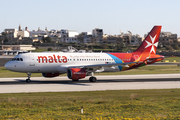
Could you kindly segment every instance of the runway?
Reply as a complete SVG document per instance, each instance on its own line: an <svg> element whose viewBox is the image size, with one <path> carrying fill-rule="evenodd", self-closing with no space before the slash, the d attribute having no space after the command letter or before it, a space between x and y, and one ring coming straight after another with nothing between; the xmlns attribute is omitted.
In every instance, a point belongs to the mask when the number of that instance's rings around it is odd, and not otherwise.
<svg viewBox="0 0 180 120"><path fill-rule="evenodd" d="M108 90L125 90L146 89L163 89L180 88L180 74L150 74L146 75L116 75L96 76L98 80L96 83L92 83L88 81L89 76L84 79L74 82L70 80L66 77L45 78L43 77L33 77L31 78L32 82L30 83L26 83L25 80L27 78L0 78L0 93L17 93L38 92L60 92L81 91L87 91Z"/></svg>

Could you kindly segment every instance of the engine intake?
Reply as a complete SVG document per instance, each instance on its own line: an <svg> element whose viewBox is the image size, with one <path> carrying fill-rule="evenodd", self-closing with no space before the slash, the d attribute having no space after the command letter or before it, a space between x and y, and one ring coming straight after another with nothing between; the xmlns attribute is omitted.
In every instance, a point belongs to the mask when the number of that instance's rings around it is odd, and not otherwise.
<svg viewBox="0 0 180 120"><path fill-rule="evenodd" d="M82 68L71 68L67 70L67 77L70 79L74 80L78 80L86 77L86 70Z"/></svg>

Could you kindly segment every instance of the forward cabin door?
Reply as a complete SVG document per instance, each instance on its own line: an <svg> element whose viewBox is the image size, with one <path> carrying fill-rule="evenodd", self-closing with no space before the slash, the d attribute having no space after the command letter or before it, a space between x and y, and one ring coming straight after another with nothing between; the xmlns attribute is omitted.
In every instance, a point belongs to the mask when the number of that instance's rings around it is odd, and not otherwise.
<svg viewBox="0 0 180 120"><path fill-rule="evenodd" d="M34 55L30 54L29 59L30 57L29 62L29 66L35 66L35 60Z"/></svg>

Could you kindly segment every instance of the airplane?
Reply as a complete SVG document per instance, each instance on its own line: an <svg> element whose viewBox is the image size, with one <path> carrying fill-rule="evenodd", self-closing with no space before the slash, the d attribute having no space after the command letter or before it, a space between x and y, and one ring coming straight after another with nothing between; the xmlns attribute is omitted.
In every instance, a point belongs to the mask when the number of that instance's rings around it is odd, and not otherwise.
<svg viewBox="0 0 180 120"><path fill-rule="evenodd" d="M154 63L158 61L164 60L164 56L156 54L156 50L158 46L159 36L160 36L161 28L163 26L154 26L138 48L134 52L130 53L102 53L104 52L98 53L75 53L53 52L35 52L25 53L17 55L10 61L9 61L5 64L5 68L12 71L19 72L27 73L28 77L25 82L30 82L31 80L30 79L31 73L42 73L42 76L47 78L56 77L60 75L61 74L67 73L67 77L73 81L77 81L86 77L87 76L91 76L89 79L90 82L97 82L97 78L93 76L95 72L115 72L128 70L136 68L142 66Z"/></svg>

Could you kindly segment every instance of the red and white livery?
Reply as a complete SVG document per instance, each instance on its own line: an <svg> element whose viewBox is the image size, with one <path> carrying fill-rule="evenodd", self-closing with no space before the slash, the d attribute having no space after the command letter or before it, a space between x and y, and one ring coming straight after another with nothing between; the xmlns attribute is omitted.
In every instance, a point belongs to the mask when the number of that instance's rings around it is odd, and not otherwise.
<svg viewBox="0 0 180 120"><path fill-rule="evenodd" d="M95 82L96 80L96 76L95 78L93 72L110 72L123 71L139 67L144 65L151 64L153 63L164 59L164 56L158 55L157 56L156 51L158 44L161 28L161 26L154 26L153 28L142 43L137 50L131 53L74 53L52 52L48 53L44 52L36 52L20 54L16 56L10 61L5 64L5 68L9 70L19 72L23 72L28 74L28 79L25 80L30 83L30 77L31 73L41 73L45 77L55 77L61 75L59 74L67 73L68 78L73 80L74 81L78 81L78 80L86 77L87 76L91 76L89 79L90 82Z"/></svg>

